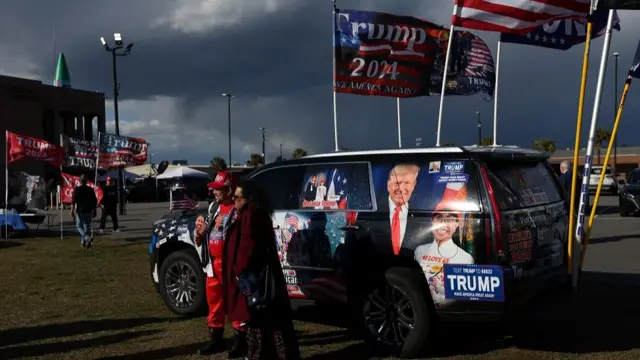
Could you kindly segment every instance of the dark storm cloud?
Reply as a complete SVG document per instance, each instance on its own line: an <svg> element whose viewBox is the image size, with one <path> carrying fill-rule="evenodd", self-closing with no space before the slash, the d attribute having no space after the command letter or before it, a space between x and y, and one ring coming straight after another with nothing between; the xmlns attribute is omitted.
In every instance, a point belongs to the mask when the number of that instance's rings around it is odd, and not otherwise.
<svg viewBox="0 0 640 360"><path fill-rule="evenodd" d="M3 40L9 50L24 54L41 66L41 78L47 81L52 78L54 65L51 35L52 19L57 19L57 47L67 55L74 86L111 93L110 59L98 42L100 35L110 39L114 30L121 31L125 39L136 43L131 56L119 59L121 95L124 99L149 99L164 95L178 98L180 106L173 121L219 127L223 134L226 129L226 102L219 94L226 92L239 94L233 106L233 129L249 129L233 135L253 144L257 136L253 130L266 125L269 134L284 133L299 137L310 148L320 151L333 150L333 121L331 91L331 1L309 1L288 10L252 18L236 25L199 33L184 33L164 27L150 27L154 20L167 14L171 7L171 1L66 1L61 5L26 0L19 2L7 2L0 17ZM582 45L565 52L505 43L502 52L498 137L501 142L530 146L534 139L545 136L556 139L559 147L571 146L577 109ZM383 148L397 145L395 99L339 94L337 111L341 146L353 148ZM442 133L442 142L475 143L477 138L476 111L481 111L485 136L492 133L493 103L474 97L446 97ZM418 136L423 146L435 144L439 98L424 98L402 100L403 146L414 146ZM384 11L421 17L446 25L450 18L450 1L423 1L399 4L387 1L343 1L338 4L344 8ZM620 52L620 85L637 43L632 15L621 13L623 32L614 34L612 50ZM585 123L590 121L602 41L601 37L594 41L591 57ZM610 126L613 109L611 65L601 108L601 126ZM621 142L633 143L636 124L624 123ZM478 33L495 52L497 35L489 33ZM630 97L625 114L630 119L640 108ZM212 151L224 150L227 144L218 144ZM264 106L250 106L262 101ZM41 11L33 12L36 3Z"/></svg>

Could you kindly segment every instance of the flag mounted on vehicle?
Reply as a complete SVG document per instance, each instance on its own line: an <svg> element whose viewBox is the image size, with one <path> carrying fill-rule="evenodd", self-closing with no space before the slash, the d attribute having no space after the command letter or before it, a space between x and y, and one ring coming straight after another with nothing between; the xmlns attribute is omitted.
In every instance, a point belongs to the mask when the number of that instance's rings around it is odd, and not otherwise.
<svg viewBox="0 0 640 360"><path fill-rule="evenodd" d="M589 14L590 0L584 0L455 0L454 13L452 17L452 25L470 29L506 33L524 34L544 24L558 20L570 18L584 18Z"/></svg>
<svg viewBox="0 0 640 360"><path fill-rule="evenodd" d="M500 41L507 43L512 43L536 46L561 50L567 50L575 45L580 44L586 41L586 35L587 17L582 18L557 20L538 27L523 35L508 33L501 34ZM608 11L598 10L591 15L592 29L592 39L603 35L606 31ZM616 12L614 15L613 29L620 31L620 20Z"/></svg>
<svg viewBox="0 0 640 360"><path fill-rule="evenodd" d="M490 50L486 43L479 37L467 31L454 31L454 38L452 42L450 60L447 75L447 84L445 90L445 95L473 95L479 93L484 94L487 100L491 99L494 93L495 85L495 67L493 58ZM430 93L435 95L441 93L445 59L446 55L449 30L446 30L446 43L441 47L435 62L434 70L431 76L431 84Z"/></svg>
<svg viewBox="0 0 640 360"><path fill-rule="evenodd" d="M640 0L595 0L595 8L599 10L617 9L624 10L640 10Z"/></svg>
<svg viewBox="0 0 640 360"><path fill-rule="evenodd" d="M429 95L429 81L435 59L442 44L444 34L447 30L438 25L413 17L385 13L351 10L338 10L335 16L335 49L334 91L338 92L365 95L373 95L405 98Z"/></svg>

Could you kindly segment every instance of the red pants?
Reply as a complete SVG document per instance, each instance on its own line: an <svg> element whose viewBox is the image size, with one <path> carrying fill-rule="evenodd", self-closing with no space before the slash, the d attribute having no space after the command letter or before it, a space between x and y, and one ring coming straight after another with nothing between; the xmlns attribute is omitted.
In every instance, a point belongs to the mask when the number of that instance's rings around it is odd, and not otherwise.
<svg viewBox="0 0 640 360"><path fill-rule="evenodd" d="M214 276L206 278L206 295L209 308L209 313L207 319L209 328L222 328L225 324L225 316L223 303L222 284L221 279L222 271L221 260L213 260ZM241 322L233 322L232 324L233 328L239 331L246 331L246 325Z"/></svg>

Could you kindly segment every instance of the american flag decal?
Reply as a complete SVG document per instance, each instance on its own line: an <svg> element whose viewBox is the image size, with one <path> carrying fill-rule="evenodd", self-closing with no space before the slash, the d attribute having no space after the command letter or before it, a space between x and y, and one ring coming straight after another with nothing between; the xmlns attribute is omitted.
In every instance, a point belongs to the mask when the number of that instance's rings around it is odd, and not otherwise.
<svg viewBox="0 0 640 360"><path fill-rule="evenodd" d="M333 302L344 303L348 301L346 287L342 279L335 275L319 275L310 280L300 284L300 288L307 298L312 299L321 299Z"/></svg>
<svg viewBox="0 0 640 360"><path fill-rule="evenodd" d="M200 204L194 200L190 198L185 194L179 191L175 191L171 193L170 209L171 211L180 210L189 210L197 208Z"/></svg>

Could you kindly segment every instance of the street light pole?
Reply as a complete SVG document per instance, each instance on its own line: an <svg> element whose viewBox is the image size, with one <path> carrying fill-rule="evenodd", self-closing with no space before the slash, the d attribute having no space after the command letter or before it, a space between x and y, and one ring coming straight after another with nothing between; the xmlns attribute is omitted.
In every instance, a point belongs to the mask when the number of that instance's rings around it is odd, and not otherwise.
<svg viewBox="0 0 640 360"><path fill-rule="evenodd" d="M478 146L480 146L482 141L482 126L480 110L476 112L477 116L477 120L478 134Z"/></svg>
<svg viewBox="0 0 640 360"><path fill-rule="evenodd" d="M103 36L100 38L102 46L104 47L106 51L111 53L112 59L113 90L114 96L114 114L115 130L116 136L120 136L118 99L119 97L119 85L117 75L117 63L116 58L119 56L126 56L130 54L133 43L129 43L126 47L122 41L122 37L120 33L114 33L115 46L110 48ZM124 185L123 166L118 166L118 178L117 193L120 215L125 215L125 210Z"/></svg>
<svg viewBox="0 0 640 360"><path fill-rule="evenodd" d="M232 166L231 147L231 99L236 97L229 93L224 93L221 95L227 97L228 101L228 162L230 168Z"/></svg>
<svg viewBox="0 0 640 360"><path fill-rule="evenodd" d="M264 164L266 164L266 160L265 143L265 127L261 127L262 135L262 159Z"/></svg>
<svg viewBox="0 0 640 360"><path fill-rule="evenodd" d="M614 122L617 116L618 104L618 67L619 53L615 52L613 55L615 60L614 83ZM617 135L614 141L614 152L613 170L614 179L617 175Z"/></svg>
<svg viewBox="0 0 640 360"><path fill-rule="evenodd" d="M280 159L282 162L283 158L283 154L282 152L283 144L280 144Z"/></svg>

